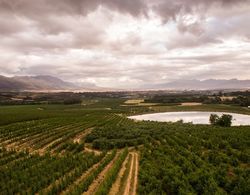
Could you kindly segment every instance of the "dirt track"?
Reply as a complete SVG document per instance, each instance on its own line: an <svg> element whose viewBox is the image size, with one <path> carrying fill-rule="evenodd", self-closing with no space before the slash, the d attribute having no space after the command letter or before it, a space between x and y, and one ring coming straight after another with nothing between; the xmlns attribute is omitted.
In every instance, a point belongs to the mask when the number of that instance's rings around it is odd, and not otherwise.
<svg viewBox="0 0 250 195"><path fill-rule="evenodd" d="M138 171L139 167L138 158L138 153L135 153L135 163L134 161L135 165L134 180L133 186L132 190L133 188L132 195L136 195L137 186L138 180Z"/></svg>
<svg viewBox="0 0 250 195"><path fill-rule="evenodd" d="M124 190L124 195L136 195L137 185L138 169L138 154L135 152L131 152L132 156L132 160L129 173L126 183L125 192Z"/></svg>
<svg viewBox="0 0 250 195"><path fill-rule="evenodd" d="M111 189L109 193L109 195L114 195L118 194L121 183L121 179L126 170L126 164L128 163L129 155L127 155L126 159L125 159L119 172L116 180L113 184Z"/></svg>

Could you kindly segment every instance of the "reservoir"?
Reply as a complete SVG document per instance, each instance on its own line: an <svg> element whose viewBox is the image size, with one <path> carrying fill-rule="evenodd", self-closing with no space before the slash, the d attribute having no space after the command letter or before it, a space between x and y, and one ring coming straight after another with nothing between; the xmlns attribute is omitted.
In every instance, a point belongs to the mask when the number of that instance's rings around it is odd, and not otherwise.
<svg viewBox="0 0 250 195"><path fill-rule="evenodd" d="M233 118L232 123L233 126L248 125L250 125L250 115L238 114L234 113L220 112L195 112L191 111L193 112L169 112L159 113L147 114L132 116L128 117L131 119L140 120L146 120L162 122L176 122L182 120L183 120L184 123L191 122L194 124L209 124L209 119L211 114L218 114L216 115L220 116L223 114L227 114L232 115Z"/></svg>

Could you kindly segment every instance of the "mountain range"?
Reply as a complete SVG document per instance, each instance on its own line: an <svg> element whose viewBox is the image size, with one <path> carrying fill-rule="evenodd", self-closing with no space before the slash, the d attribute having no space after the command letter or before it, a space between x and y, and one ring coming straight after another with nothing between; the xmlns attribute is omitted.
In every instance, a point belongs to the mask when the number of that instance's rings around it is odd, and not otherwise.
<svg viewBox="0 0 250 195"><path fill-rule="evenodd" d="M234 79L226 80L222 79L218 80L217 79L199 80L194 79L192 80L179 80L167 83L159 84L152 86L153 88L175 90L203 90L222 89L250 89L250 80L242 80Z"/></svg>
<svg viewBox="0 0 250 195"><path fill-rule="evenodd" d="M55 77L44 75L40 75L38 76L20 76L10 77L0 76L0 91L51 91L55 90L64 91L69 91L81 89L81 87L73 83L67 82Z"/></svg>
<svg viewBox="0 0 250 195"><path fill-rule="evenodd" d="M0 91L106 91L104 90L110 91L115 89L102 88L94 85L95 84L84 83L78 84L80 83L72 83L64 81L58 78L46 75L32 76L24 76L6 77L0 75ZM142 87L141 90L149 89L172 90L198 90L221 89L250 89L250 80L239 80L235 79L227 80L222 80L211 79L207 80L179 80L167 83L147 85Z"/></svg>

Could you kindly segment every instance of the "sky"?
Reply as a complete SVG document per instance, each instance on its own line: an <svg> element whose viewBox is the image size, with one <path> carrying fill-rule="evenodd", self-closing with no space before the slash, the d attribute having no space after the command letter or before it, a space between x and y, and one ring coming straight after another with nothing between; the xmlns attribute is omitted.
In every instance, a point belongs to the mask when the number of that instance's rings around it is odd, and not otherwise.
<svg viewBox="0 0 250 195"><path fill-rule="evenodd" d="M51 75L74 83L88 83L103 87L130 89L144 87L148 85L165 83L182 79L250 79L250 0L138 0L0 0L0 75L9 76L36 75Z"/></svg>

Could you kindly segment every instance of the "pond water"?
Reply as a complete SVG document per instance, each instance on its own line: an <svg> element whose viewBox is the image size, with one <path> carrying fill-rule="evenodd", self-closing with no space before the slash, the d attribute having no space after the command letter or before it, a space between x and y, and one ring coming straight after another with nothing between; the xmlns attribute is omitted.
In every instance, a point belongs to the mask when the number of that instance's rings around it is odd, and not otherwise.
<svg viewBox="0 0 250 195"><path fill-rule="evenodd" d="M140 120L146 120L164 122L175 122L181 120L186 123L188 122L192 122L194 124L209 124L209 119L211 114L216 114L220 116L223 114L229 114L233 116L232 126L246 125L250 125L250 115L237 114L233 113L219 112L165 112L163 113L159 113L147 114L132 116L128 117L131 119Z"/></svg>

